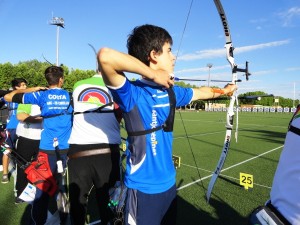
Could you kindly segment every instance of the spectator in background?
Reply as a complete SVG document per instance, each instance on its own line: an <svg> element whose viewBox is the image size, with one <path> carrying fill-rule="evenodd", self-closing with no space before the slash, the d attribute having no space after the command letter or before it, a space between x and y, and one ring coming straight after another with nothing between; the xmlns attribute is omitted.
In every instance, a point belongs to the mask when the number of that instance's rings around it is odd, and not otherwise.
<svg viewBox="0 0 300 225"><path fill-rule="evenodd" d="M45 167L48 163L49 169L52 173L52 179L57 173L57 158L55 152L54 139L58 139L58 144L59 152L63 162L63 166L66 166L67 150L68 152L69 146L68 141L70 136L72 123L72 114L73 110L69 93L65 90L62 89L64 78L64 72L62 67L54 66L50 66L45 71L45 77L49 86L47 90L43 87L37 87L24 90L16 90L4 96L6 101L27 104L34 104L39 106L41 111L41 115L43 118L43 129L41 133L41 138L39 148L39 154L43 155L44 158L48 158ZM31 214L34 225L41 225L45 224L47 219L48 205L51 196L48 193L38 188L32 206L32 210Z"/></svg>
<svg viewBox="0 0 300 225"><path fill-rule="evenodd" d="M5 103L3 96L6 94L10 92L3 92L3 95L0 93L0 131L3 132L5 130L6 126L7 113L5 112L8 112L6 105L6 101ZM3 167L2 162L3 154L1 150L0 155L0 172L2 172L3 171ZM0 90L1 92L4 90ZM3 138L2 136L1 138Z"/></svg>
<svg viewBox="0 0 300 225"><path fill-rule="evenodd" d="M120 177L120 171L119 162L120 156L119 145L121 141L119 123L121 118L116 118L116 108L100 73L90 78L79 81L74 85L73 93L74 115L72 131L69 141L70 147L68 154L69 191L71 220L73 225L84 225L86 220L87 204L90 192L94 185L99 213L102 225L106 225L112 218L112 213L107 207L109 200L109 188L113 187L115 183Z"/></svg>
<svg viewBox="0 0 300 225"><path fill-rule="evenodd" d="M41 113L40 109L38 105L26 104L19 104L17 111L17 119L20 121L17 127L16 132L18 138L16 144L16 152L24 159L28 162L32 161L38 154L41 135L43 118L41 117ZM28 183L27 176L22 168L21 169L17 164L16 169L17 167L16 186L17 196L15 200L16 204L24 202L19 197L27 185Z"/></svg>
<svg viewBox="0 0 300 225"><path fill-rule="evenodd" d="M16 116L16 112L18 105L19 104L12 102L8 102L7 105L9 112L8 118L7 121L6 129L8 133L7 140L6 140L11 149L14 149L17 138L16 131L17 126L19 122ZM5 184L9 182L9 159L7 155L3 154L2 159L3 171L2 178L1 182ZM23 78L16 78L11 81L11 86L13 90L19 90L26 89L27 87L27 81Z"/></svg>

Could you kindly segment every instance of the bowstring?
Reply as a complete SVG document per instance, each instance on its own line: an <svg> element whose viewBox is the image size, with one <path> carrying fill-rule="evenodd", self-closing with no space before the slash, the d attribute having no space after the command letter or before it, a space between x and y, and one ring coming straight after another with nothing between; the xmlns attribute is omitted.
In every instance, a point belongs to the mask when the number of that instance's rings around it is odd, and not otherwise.
<svg viewBox="0 0 300 225"><path fill-rule="evenodd" d="M238 140L238 136L239 122L238 124L239 118L238 120L239 116L239 111L238 113L239 109L238 111L239 107L238 95L238 91L236 90L235 94L236 110L236 119L235 134L235 139L237 144Z"/></svg>
<svg viewBox="0 0 300 225"><path fill-rule="evenodd" d="M98 73L100 69L99 66L97 59L97 52L95 48L92 44L88 43L88 44L92 49L95 55L96 59L96 70L94 70Z"/></svg>
<svg viewBox="0 0 300 225"><path fill-rule="evenodd" d="M193 0L191 0L190 6L188 12L184 26L184 27L180 40L178 48L176 55L175 61L175 65L176 65L178 54L179 56L179 51L180 51L183 40L184 35L188 22L192 7L193 3Z"/></svg>
<svg viewBox="0 0 300 225"><path fill-rule="evenodd" d="M187 139L188 143L188 145L190 149L195 165L197 169L198 177L199 175L201 185L203 189L204 194L205 196L205 189L204 185L202 181L202 177L200 173L200 172L196 159L194 152L193 152L191 143L188 136L186 127L184 123L182 115L180 110L178 110L179 114L185 134L185 138ZM193 3L193 0L191 0L190 6L188 12L184 26L180 40L178 49L176 54L175 61L175 66L176 64L179 53L180 50L182 45L184 34L185 33L188 22L190 15Z"/></svg>

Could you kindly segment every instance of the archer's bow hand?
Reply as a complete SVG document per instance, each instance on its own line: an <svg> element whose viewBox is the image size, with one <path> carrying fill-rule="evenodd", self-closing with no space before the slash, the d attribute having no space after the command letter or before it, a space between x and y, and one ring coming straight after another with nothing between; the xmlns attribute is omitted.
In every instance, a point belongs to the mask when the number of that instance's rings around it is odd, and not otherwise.
<svg viewBox="0 0 300 225"><path fill-rule="evenodd" d="M232 96L235 91L237 90L237 86L234 84L228 84L224 87L223 91L224 89L224 94L228 96Z"/></svg>

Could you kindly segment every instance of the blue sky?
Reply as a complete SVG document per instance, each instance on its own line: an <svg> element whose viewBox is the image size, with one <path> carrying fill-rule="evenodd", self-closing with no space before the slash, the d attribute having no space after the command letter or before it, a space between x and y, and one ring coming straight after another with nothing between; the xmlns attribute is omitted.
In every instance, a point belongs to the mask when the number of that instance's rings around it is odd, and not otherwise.
<svg viewBox="0 0 300 225"><path fill-rule="evenodd" d="M208 79L208 63L213 64L210 74L211 79L231 80L231 71L225 57L223 29L213 0L194 0L188 17L191 1L183 0L154 0L150 1L134 0L110 0L106 1L94 0L81 1L77 0L53 0L49 1L33 0L22 1L12 0L0 0L0 24L1 28L0 43L0 63L10 62L14 64L23 61L34 59L44 61L43 55L51 62L56 63L56 26L49 25L52 16L62 17L65 21L65 29L59 29L59 62L73 69L95 69L95 59L92 49L88 46L89 42L97 49L106 46L125 52L127 36L135 26L147 23L165 27L173 37L173 53L178 56L175 69L175 76L181 78ZM245 61L249 61L249 69L252 74L247 83L241 73L238 77L244 81L239 84L239 93L251 91L261 91L279 96L300 99L300 0L242 0L238 1L221 0L226 13L235 51L235 62L240 67L244 67ZM207 82L193 82L197 85L207 85ZM223 86L223 83L211 83L211 85ZM184 32L187 16L188 21Z"/></svg>

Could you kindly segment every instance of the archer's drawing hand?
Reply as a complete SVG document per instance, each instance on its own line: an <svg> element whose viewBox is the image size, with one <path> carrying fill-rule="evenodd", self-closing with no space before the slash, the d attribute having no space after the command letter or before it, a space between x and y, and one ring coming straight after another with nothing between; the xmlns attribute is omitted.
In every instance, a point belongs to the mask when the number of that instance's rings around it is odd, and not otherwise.
<svg viewBox="0 0 300 225"><path fill-rule="evenodd" d="M169 72L162 70L156 70L154 75L153 80L154 82L167 88L172 87L174 84L174 74L172 77Z"/></svg>

